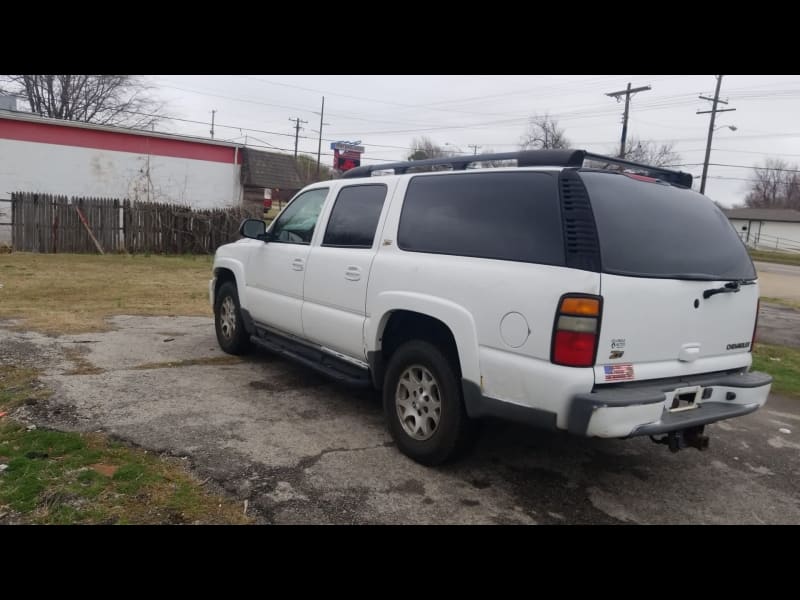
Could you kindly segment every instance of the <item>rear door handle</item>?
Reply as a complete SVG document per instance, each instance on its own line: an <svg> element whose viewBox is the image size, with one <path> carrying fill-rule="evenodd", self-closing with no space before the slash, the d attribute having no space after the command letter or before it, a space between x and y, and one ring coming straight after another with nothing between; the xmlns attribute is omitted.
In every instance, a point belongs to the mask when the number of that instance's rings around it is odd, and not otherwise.
<svg viewBox="0 0 800 600"><path fill-rule="evenodd" d="M684 362L693 362L699 357L701 348L701 343L688 343L683 345L679 351L678 360Z"/></svg>
<svg viewBox="0 0 800 600"><path fill-rule="evenodd" d="M361 267L351 265L346 268L345 275L345 279L352 281L356 281L360 280L361 276Z"/></svg>
<svg viewBox="0 0 800 600"><path fill-rule="evenodd" d="M292 263L292 269L296 271L303 271L304 269L304 259L300 258L295 258Z"/></svg>

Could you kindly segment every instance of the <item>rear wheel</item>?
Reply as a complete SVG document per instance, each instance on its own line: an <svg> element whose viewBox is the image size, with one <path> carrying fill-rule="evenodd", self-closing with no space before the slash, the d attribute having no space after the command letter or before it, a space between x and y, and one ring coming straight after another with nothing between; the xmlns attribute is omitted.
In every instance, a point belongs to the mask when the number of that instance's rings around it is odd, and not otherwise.
<svg viewBox="0 0 800 600"><path fill-rule="evenodd" d="M234 282L227 281L220 286L216 295L214 309L216 334L220 348L227 353L237 355L246 353L250 348L249 336L243 324L237 290Z"/></svg>
<svg viewBox="0 0 800 600"><path fill-rule="evenodd" d="M404 344L394 352L388 364L383 390L384 410L389 430L399 449L413 460L426 465L437 465L456 457L466 449L474 437L474 425L465 412L457 370L437 347L426 341L412 341Z"/></svg>

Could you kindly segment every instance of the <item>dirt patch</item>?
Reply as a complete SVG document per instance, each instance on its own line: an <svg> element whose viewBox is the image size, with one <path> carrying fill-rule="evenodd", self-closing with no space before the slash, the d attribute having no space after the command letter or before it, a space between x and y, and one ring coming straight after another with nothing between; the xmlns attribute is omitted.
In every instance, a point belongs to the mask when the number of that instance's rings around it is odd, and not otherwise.
<svg viewBox="0 0 800 600"><path fill-rule="evenodd" d="M88 466L98 473L107 477L113 477L118 470L119 466L104 464L93 464Z"/></svg>
<svg viewBox="0 0 800 600"><path fill-rule="evenodd" d="M65 375L90 375L104 373L103 369L97 367L86 358L87 351L80 347L73 347L69 348L64 348L63 353L73 364L74 368L64 372Z"/></svg>
<svg viewBox="0 0 800 600"><path fill-rule="evenodd" d="M248 383L251 388L271 392L283 392L289 390L311 388L330 385L330 380L309 370L306 372L292 372L282 373L268 380L252 381ZM294 366L289 366L286 370L290 370Z"/></svg>
<svg viewBox="0 0 800 600"><path fill-rule="evenodd" d="M221 357L213 357L162 362L158 363L147 363L133 367L132 370L144 370L170 368L176 368L199 365L227 365L240 363L243 360L234 356L223 356Z"/></svg>

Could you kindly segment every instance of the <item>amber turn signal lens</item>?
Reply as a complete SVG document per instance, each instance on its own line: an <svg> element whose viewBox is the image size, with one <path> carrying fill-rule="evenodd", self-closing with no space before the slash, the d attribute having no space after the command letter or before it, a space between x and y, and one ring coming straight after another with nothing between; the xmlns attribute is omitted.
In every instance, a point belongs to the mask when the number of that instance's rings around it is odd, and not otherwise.
<svg viewBox="0 0 800 600"><path fill-rule="evenodd" d="M569 297L562 300L560 309L560 313L565 314L588 316L598 316L600 313L600 304L598 299L592 298Z"/></svg>

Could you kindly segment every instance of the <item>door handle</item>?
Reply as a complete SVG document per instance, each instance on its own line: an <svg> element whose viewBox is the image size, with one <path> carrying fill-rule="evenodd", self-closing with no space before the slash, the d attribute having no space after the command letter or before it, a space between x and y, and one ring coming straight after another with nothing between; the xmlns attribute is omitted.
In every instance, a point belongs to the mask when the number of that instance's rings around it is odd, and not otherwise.
<svg viewBox="0 0 800 600"><path fill-rule="evenodd" d="M356 281L360 280L361 276L361 268L357 266L351 266L346 267L345 275L345 279L352 281Z"/></svg>
<svg viewBox="0 0 800 600"><path fill-rule="evenodd" d="M296 271L303 271L304 269L304 260L301 258L297 258L293 260L292 265L292 269Z"/></svg>
<svg viewBox="0 0 800 600"><path fill-rule="evenodd" d="M679 351L678 360L684 362L693 362L699 357L701 348L701 343L688 343L683 345Z"/></svg>

